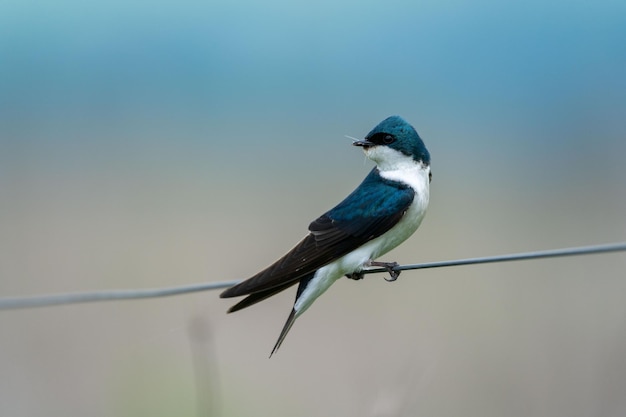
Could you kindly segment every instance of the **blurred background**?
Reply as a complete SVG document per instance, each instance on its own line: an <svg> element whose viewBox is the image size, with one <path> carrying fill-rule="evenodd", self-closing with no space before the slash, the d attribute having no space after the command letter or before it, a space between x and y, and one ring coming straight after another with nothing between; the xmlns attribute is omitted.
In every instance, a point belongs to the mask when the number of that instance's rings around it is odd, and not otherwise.
<svg viewBox="0 0 626 417"><path fill-rule="evenodd" d="M304 235L309 222L344 198L373 166L343 135L361 137L385 117L398 113L414 125L432 153L433 178L430 209L418 233L384 260L411 263L622 241L626 238L626 3L619 1L321 1L306 3L284 1L30 2L10 0L0 3L0 296L157 287L247 278L279 257ZM277 355L267 358L293 303L294 290L234 315L224 314L233 301L218 299L218 291L154 300L113 302L0 312L0 415L7 416L497 416L619 416L626 411L626 254L606 255L405 272L395 284L373 275L360 282L340 280L297 322Z"/></svg>

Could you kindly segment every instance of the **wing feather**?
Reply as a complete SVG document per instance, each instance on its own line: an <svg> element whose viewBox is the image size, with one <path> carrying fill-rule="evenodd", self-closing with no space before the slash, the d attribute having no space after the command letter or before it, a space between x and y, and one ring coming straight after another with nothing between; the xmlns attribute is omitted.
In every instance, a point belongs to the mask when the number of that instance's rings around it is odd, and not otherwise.
<svg viewBox="0 0 626 417"><path fill-rule="evenodd" d="M306 275L335 260L388 231L402 218L414 198L414 191L405 184L383 179L375 168L354 192L334 208L311 223L309 227L310 233L289 252L267 268L250 278L224 291L219 297L228 298L251 294L258 294L242 306L236 309L240 309L266 298L289 287Z"/></svg>

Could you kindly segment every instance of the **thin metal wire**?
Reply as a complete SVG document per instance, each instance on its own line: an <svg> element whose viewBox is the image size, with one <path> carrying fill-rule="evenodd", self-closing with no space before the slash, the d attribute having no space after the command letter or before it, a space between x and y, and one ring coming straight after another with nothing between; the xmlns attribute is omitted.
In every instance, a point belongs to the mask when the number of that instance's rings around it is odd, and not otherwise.
<svg viewBox="0 0 626 417"><path fill-rule="evenodd" d="M0 298L0 310L41 307L80 303L85 303L101 301L126 300L149 298L154 298L178 295L196 292L226 288L241 282L236 280L219 282L192 284L187 286L163 288L136 290L108 290L92 292L42 295L43 296L9 297Z"/></svg>
<svg viewBox="0 0 626 417"><path fill-rule="evenodd" d="M626 251L626 242L618 243L589 246L540 251L503 255L487 257L471 258L455 260L403 265L393 268L397 271L412 270L465 265L471 265L502 262L536 259L560 257L585 255L615 252ZM387 270L382 268L365 270L364 273L374 273L387 272Z"/></svg>
<svg viewBox="0 0 626 417"><path fill-rule="evenodd" d="M0 310L18 309L103 301L124 300L164 297L218 289L225 289L240 282L239 280L194 284L177 287L137 290L116 290L35 296L19 297L8 297L0 298ZM454 260L402 265L393 269L398 271L480 264L573 256L599 254L626 251L626 242L617 243L531 252ZM365 274L388 272L382 268L363 270Z"/></svg>

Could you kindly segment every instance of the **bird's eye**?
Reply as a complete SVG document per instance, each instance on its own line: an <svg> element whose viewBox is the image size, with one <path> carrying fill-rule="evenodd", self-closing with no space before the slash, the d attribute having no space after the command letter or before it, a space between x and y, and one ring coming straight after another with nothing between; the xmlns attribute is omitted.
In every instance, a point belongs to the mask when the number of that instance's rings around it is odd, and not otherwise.
<svg viewBox="0 0 626 417"><path fill-rule="evenodd" d="M394 142L396 138L391 135L385 135L383 138L383 143L386 144L390 144Z"/></svg>

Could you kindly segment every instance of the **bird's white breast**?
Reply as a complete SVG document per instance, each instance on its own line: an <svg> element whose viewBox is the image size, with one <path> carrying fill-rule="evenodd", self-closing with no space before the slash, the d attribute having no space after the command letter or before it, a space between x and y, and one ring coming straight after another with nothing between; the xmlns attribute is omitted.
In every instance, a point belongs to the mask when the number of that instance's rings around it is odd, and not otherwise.
<svg viewBox="0 0 626 417"><path fill-rule="evenodd" d="M403 183L409 185L415 193L414 198L411 204L400 221L391 229L386 233L371 241L361 247L366 252L370 252L369 259L374 259L388 252L400 244L415 232L419 226L426 212L429 201L429 182L430 166L418 162L412 161L396 170L379 171L382 178Z"/></svg>

